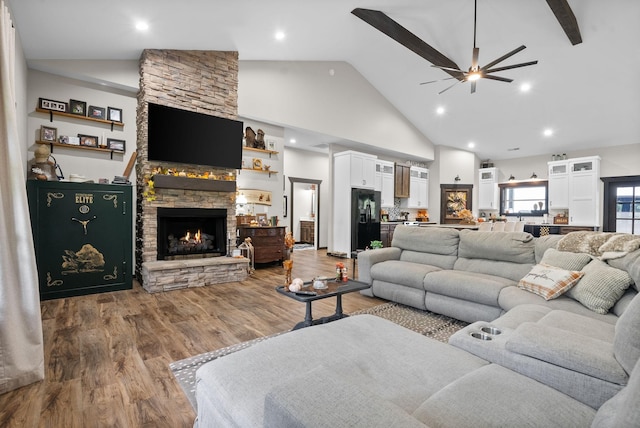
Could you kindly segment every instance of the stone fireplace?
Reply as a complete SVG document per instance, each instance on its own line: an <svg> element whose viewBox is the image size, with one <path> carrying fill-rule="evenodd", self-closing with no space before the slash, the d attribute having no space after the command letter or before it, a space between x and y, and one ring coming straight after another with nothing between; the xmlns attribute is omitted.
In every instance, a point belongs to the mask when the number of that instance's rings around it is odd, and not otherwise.
<svg viewBox="0 0 640 428"><path fill-rule="evenodd" d="M138 279L149 293L226 282L242 281L247 278L248 260L225 256L234 248L228 248L227 234L236 230L235 211L235 170L176 163L152 162L148 161L148 102L237 120L237 92L238 52L155 50L144 50L140 60L140 90L138 94L137 121L137 172L136 270ZM168 233L161 219L173 216L173 225L183 223L191 234L196 222L194 217L201 217L200 237L196 239L174 231ZM169 234L173 235L174 243L182 254L170 254ZM192 178L207 172L213 177L224 177L224 180ZM212 248L205 249L197 240L202 240L202 232L209 236L205 239ZM173 174L158 174L159 170L166 171L171 170ZM178 216L166 213L181 212ZM216 221L206 217L216 217Z"/></svg>

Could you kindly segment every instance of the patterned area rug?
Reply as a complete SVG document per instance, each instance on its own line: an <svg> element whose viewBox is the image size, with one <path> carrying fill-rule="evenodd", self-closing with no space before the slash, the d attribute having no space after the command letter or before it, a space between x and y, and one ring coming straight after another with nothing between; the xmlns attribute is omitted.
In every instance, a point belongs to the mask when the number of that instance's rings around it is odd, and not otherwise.
<svg viewBox="0 0 640 428"><path fill-rule="evenodd" d="M386 303L371 308L355 312L349 315L369 314L381 317L426 336L446 343L450 335L469 324L464 322L444 316L406 306L396 303ZM171 363L169 367L192 405L196 410L195 389L195 373L200 366L208 362L232 353L249 347L253 345L286 332L282 332L230 346Z"/></svg>

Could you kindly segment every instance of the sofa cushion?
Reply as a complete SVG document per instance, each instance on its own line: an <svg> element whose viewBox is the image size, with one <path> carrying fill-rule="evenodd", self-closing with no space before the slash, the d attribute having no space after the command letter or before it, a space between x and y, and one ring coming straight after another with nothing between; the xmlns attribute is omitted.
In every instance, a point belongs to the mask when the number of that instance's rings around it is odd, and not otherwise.
<svg viewBox="0 0 640 428"><path fill-rule="evenodd" d="M459 232L455 229L431 227L418 227L399 225L395 228L392 242L392 246L405 250L428 253L452 256L457 256L459 237Z"/></svg>
<svg viewBox="0 0 640 428"><path fill-rule="evenodd" d="M540 236L535 239L535 255L536 263L540 263L545 252L550 248L556 248L557 244L561 239L563 235L555 235L551 234L551 235Z"/></svg>
<svg viewBox="0 0 640 428"><path fill-rule="evenodd" d="M594 428L635 428L640 426L640 359L633 369L627 386L621 391L605 403L599 408L591 427Z"/></svg>
<svg viewBox="0 0 640 428"><path fill-rule="evenodd" d="M534 246L535 242L533 236L528 233L522 232L504 232L478 233L474 231L462 230L460 233L460 241L458 249L458 258L481 259L496 261L503 261L531 265L535 264Z"/></svg>
<svg viewBox="0 0 640 428"><path fill-rule="evenodd" d="M608 260L607 263L611 266L626 271L631 276L634 281L634 286L636 291L640 291L640 250L637 250L626 255L622 257Z"/></svg>
<svg viewBox="0 0 640 428"><path fill-rule="evenodd" d="M550 300L555 298L566 292L575 285L578 280L583 276L583 273L578 271L571 271L540 263L532 268L530 272L521 279L518 283L518 287L536 294L542 297L546 300Z"/></svg>
<svg viewBox="0 0 640 428"><path fill-rule="evenodd" d="M625 311L618 320L615 327L614 350L615 358L629 374L640 358L640 299L637 295L631 302Z"/></svg>
<svg viewBox="0 0 640 428"><path fill-rule="evenodd" d="M430 292L487 305L498 307L498 298L501 290L505 287L516 285L514 281L500 277L478 273L454 270L443 270L430 273L424 277L424 289Z"/></svg>
<svg viewBox="0 0 640 428"><path fill-rule="evenodd" d="M525 275L527 274L533 265L531 264L523 264L511 262L482 259L478 259L458 258L453 266L455 270L472 272L473 273L480 273L509 279L516 282Z"/></svg>
<svg viewBox="0 0 640 428"><path fill-rule="evenodd" d="M632 282L631 277L624 271L611 267L606 263L599 260L594 260L583 268L584 276L572 289L568 291L568 295L582 303L586 307L598 313L603 314L607 313L615 304Z"/></svg>
<svg viewBox="0 0 640 428"><path fill-rule="evenodd" d="M435 266L444 269L452 269L457 259L456 255L445 255L414 251L412 250L403 250L400 256L400 260L404 261Z"/></svg>
<svg viewBox="0 0 640 428"><path fill-rule="evenodd" d="M553 248L550 248L545 251L540 263L557 267L563 269L574 271L581 271L592 259L591 255L584 253L578 253L562 251L559 251Z"/></svg>
<svg viewBox="0 0 640 428"><path fill-rule="evenodd" d="M508 311L522 304L531 304L542 305L549 308L563 310L575 313L589 317L602 320L609 323L614 324L618 321L618 316L612 313L604 314L606 315L598 314L585 307L579 302L567 296L566 294L551 300L547 301L543 298L537 295L514 286L505 288L500 292L499 301L500 306L504 311Z"/></svg>
<svg viewBox="0 0 640 428"><path fill-rule="evenodd" d="M555 328L586 336L613 344L615 333L615 325L601 320L585 316L562 310L552 310L538 321L539 325Z"/></svg>
<svg viewBox="0 0 640 428"><path fill-rule="evenodd" d="M371 267L371 278L375 281L382 281L394 283L399 285L406 286L423 290L424 288L423 282L425 277L428 273L441 270L439 267L417 263L402 261L391 260L378 263Z"/></svg>
<svg viewBox="0 0 640 428"><path fill-rule="evenodd" d="M596 412L588 406L577 401L564 394L527 377L495 364L491 364L473 371L444 388L424 402L412 415L432 427L474 428L479 427L586 427L590 425Z"/></svg>

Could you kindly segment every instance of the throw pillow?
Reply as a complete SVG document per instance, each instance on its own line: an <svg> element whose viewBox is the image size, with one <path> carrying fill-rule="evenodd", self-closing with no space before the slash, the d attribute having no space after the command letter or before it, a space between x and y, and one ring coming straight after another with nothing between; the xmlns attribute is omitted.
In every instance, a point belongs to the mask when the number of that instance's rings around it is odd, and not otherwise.
<svg viewBox="0 0 640 428"><path fill-rule="evenodd" d="M536 294L542 297L546 300L551 300L565 293L578 282L583 275L581 271L573 271L562 269L549 265L540 263L534 266L528 274L519 281L518 287Z"/></svg>
<svg viewBox="0 0 640 428"><path fill-rule="evenodd" d="M606 263L596 259L584 267L582 271L584 275L580 281L573 289L569 290L568 295L581 303L586 307L599 314L606 314L622 296L627 288L631 285L632 280L628 273L622 270L611 267Z"/></svg>
<svg viewBox="0 0 640 428"><path fill-rule="evenodd" d="M574 271L580 271L593 259L588 253L578 253L558 250L553 248L550 248L545 251L540 263L549 265L563 269Z"/></svg>

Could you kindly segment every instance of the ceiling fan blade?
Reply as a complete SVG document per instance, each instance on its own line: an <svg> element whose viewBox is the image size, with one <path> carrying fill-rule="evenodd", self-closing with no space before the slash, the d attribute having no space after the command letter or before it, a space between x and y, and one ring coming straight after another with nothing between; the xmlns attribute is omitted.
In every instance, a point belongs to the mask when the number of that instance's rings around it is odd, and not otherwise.
<svg viewBox="0 0 640 428"><path fill-rule="evenodd" d="M523 63L516 64L508 66L500 67L484 71L485 74L497 72L516 68L528 66L537 64L539 62L537 61L538 60L534 61Z"/></svg>
<svg viewBox="0 0 640 428"><path fill-rule="evenodd" d="M486 70L510 57L523 50L527 47L523 45L522 45L499 58L487 64L481 68L482 71Z"/></svg>
<svg viewBox="0 0 640 428"><path fill-rule="evenodd" d="M437 65L431 65L431 67L437 68L441 69L445 71L449 71L461 73L465 74L463 73L465 72L460 69L455 69L450 67L446 67Z"/></svg>
<svg viewBox="0 0 640 428"><path fill-rule="evenodd" d="M478 60L479 52L479 48L475 47L473 49L472 63L471 66L474 71L478 66Z"/></svg>
<svg viewBox="0 0 640 428"><path fill-rule="evenodd" d="M435 80L423 82L420 83L420 85L429 84L438 82L442 81L455 79L455 77L449 77L451 78L446 78Z"/></svg>
<svg viewBox="0 0 640 428"><path fill-rule="evenodd" d="M459 70L460 68L457 64L399 24L382 12L374 10L359 8L354 8L351 13L414 52L431 63L435 65L447 67ZM462 73L449 70L443 70L453 77L460 79L464 78Z"/></svg>
<svg viewBox="0 0 640 428"><path fill-rule="evenodd" d="M450 89L454 86L457 85L457 84L463 82L459 80L458 81L446 88L438 93L438 95L439 95Z"/></svg>
<svg viewBox="0 0 640 428"><path fill-rule="evenodd" d="M471 94L475 93L476 91L476 83L477 83L476 81L472 81L471 84Z"/></svg>
<svg viewBox="0 0 640 428"><path fill-rule="evenodd" d="M582 40L578 24L575 16L571 8L566 0L546 0L549 6L553 12L564 31L573 45L582 43Z"/></svg>
<svg viewBox="0 0 640 428"><path fill-rule="evenodd" d="M513 82L513 79L505 78L497 76L489 75L484 75L483 78L486 79L493 80L510 83L511 82Z"/></svg>

